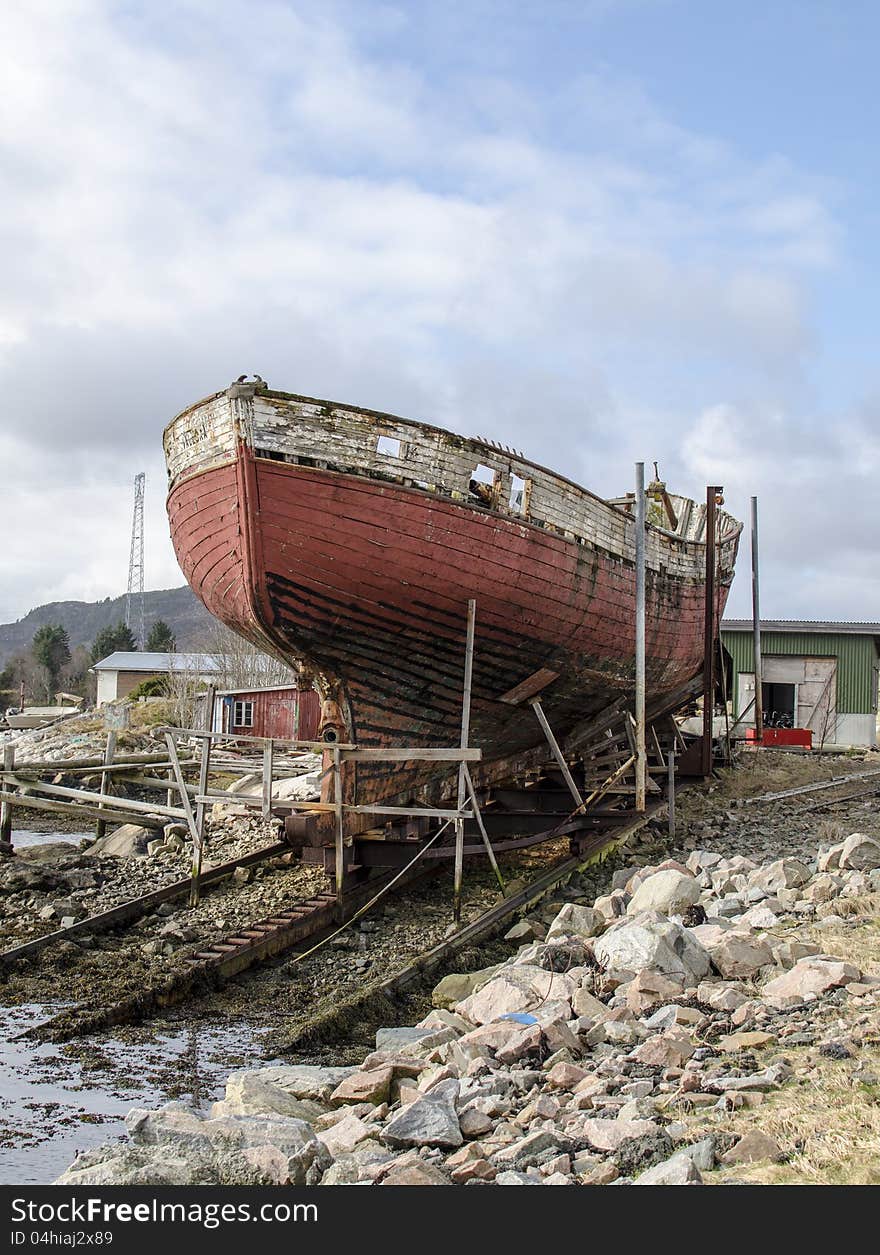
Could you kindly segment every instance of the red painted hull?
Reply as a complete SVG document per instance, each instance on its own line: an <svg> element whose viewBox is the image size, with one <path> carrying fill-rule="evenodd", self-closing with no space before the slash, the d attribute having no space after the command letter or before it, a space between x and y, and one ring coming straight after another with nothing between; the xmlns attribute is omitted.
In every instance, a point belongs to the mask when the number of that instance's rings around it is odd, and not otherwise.
<svg viewBox="0 0 880 1255"><path fill-rule="evenodd" d="M541 739L532 711L500 703L499 697L543 667L560 674L541 697L552 726L561 732L633 688L635 574L632 562L543 529L393 483L259 458L241 443L236 461L179 480L168 497L173 543L186 578L208 609L240 634L286 659L304 660L327 680L348 719L347 737L361 745L456 745L459 739L467 600L476 598L477 612L471 739L489 761L519 754ZM649 700L679 688L700 670L703 650L704 582L647 571L647 680ZM376 788L391 794L414 786L425 774L412 772ZM718 612L722 614L728 588L721 585Z"/></svg>

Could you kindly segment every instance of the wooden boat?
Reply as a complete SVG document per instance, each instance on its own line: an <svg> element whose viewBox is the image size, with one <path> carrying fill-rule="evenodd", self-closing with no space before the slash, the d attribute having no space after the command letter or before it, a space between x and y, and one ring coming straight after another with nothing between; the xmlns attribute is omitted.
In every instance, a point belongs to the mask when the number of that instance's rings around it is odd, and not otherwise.
<svg viewBox="0 0 880 1255"><path fill-rule="evenodd" d="M508 449L393 415L269 389L265 384L240 381L180 412L163 433L169 478L168 511L175 552L188 582L211 613L259 647L313 672L324 700L322 736L365 746L453 746L459 743L467 602L477 600L471 742L484 751L479 776L484 783L543 739L533 711L510 700L538 686L548 721L559 734L634 689L635 523L626 499L612 503ZM647 687L649 700L674 691L700 671L703 659L706 506L672 495L647 533ZM392 774L359 764L358 802L414 794L433 772L427 763ZM717 514L718 622L728 596L741 525L721 509Z"/></svg>

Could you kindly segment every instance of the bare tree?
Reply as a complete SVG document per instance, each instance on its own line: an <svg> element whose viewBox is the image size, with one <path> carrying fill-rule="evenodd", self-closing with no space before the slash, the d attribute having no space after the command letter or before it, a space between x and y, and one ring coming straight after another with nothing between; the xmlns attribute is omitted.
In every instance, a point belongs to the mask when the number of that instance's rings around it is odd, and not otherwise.
<svg viewBox="0 0 880 1255"><path fill-rule="evenodd" d="M216 663L218 667L216 684L218 688L246 690L296 683L298 671L275 658L262 652L251 643L235 633L218 621L211 627L203 640L202 648Z"/></svg>

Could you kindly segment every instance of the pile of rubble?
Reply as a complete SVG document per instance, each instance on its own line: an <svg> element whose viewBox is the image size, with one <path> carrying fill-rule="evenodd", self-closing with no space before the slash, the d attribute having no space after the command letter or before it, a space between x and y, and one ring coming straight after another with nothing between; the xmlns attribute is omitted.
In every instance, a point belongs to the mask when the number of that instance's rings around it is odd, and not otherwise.
<svg viewBox="0 0 880 1255"><path fill-rule="evenodd" d="M59 1179L66 1184L313 1183L559 1185L588 1184L697 1184L714 1168L782 1160L794 1151L754 1125L739 1135L718 1127L727 1114L759 1107L775 1092L804 1080L790 1049L810 1045L828 1059L846 1059L866 1086L880 1081L858 1058L861 1043L877 1042L880 1028L880 977L865 973L850 959L823 951L822 930L858 928L875 909L880 885L880 841L855 832L808 863L788 856L766 863L696 848L686 859L618 871L606 896L565 902L547 928L537 914L521 920L507 935L520 949L504 963L482 971L446 976L433 991L434 1008L418 1025L379 1029L375 1050L356 1067L281 1066L234 1073L223 1098L205 1114L177 1104L129 1113L127 1139L86 1152Z"/></svg>

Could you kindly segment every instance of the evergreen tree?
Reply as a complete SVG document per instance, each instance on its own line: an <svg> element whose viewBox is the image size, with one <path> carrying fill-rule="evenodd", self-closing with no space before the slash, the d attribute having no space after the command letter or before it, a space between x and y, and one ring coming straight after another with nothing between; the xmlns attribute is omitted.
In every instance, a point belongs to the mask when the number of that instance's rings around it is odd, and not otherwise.
<svg viewBox="0 0 880 1255"><path fill-rule="evenodd" d="M176 640L168 624L163 619L159 619L151 626L146 643L146 651L174 653L176 647Z"/></svg>
<svg viewBox="0 0 880 1255"><path fill-rule="evenodd" d="M97 634L91 647L91 661L95 663L118 651L130 652L135 651L137 647L135 639L130 629L122 620L117 623L101 629Z"/></svg>
<svg viewBox="0 0 880 1255"><path fill-rule="evenodd" d="M38 629L34 636L32 644L32 652L34 659L46 669L47 677L47 694L50 698L58 690L61 670L71 657L68 634L64 627L58 624L45 624Z"/></svg>

